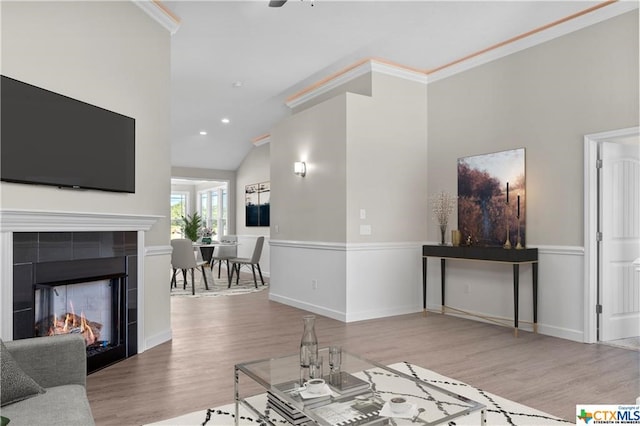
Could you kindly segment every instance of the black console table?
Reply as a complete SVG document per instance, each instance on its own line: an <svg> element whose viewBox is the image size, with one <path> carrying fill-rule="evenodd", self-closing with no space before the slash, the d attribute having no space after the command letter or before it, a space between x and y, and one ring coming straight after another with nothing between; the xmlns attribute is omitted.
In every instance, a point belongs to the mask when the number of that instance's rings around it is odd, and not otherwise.
<svg viewBox="0 0 640 426"><path fill-rule="evenodd" d="M537 326L538 248L514 249L505 249L497 247L454 246L438 245L423 245L423 311L426 315L427 283L427 257L437 257L441 259L441 298L442 312L444 313L446 307L445 300L445 269L446 259L453 259L483 261L512 264L513 270L514 319L514 335L518 336L518 305L519 283L519 265L524 264L532 264L533 308L533 329L537 334Z"/></svg>

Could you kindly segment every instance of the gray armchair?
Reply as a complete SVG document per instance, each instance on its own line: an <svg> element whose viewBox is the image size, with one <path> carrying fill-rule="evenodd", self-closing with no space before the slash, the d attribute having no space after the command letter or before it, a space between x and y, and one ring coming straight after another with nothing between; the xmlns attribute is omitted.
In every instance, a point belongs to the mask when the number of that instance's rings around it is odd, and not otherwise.
<svg viewBox="0 0 640 426"><path fill-rule="evenodd" d="M45 393L38 393L25 399L1 406L2 416L8 418L11 426L26 425L34 426L39 425L74 425L83 426L94 425L94 421L86 394L86 348L84 339L79 333L4 342L7 351L21 370L45 390ZM13 372L3 371L3 402L5 398L5 392L11 392L5 384L5 378ZM3 370L8 370L11 366L6 358L2 363Z"/></svg>

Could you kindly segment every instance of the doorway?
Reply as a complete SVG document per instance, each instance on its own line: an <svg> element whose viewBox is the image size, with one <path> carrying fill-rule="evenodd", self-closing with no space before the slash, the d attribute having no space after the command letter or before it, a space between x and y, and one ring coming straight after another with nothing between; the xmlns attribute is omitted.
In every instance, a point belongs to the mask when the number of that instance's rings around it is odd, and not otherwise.
<svg viewBox="0 0 640 426"><path fill-rule="evenodd" d="M603 342L629 337L640 337L640 272L633 263L640 256L639 203L639 180L636 174L640 173L640 128L635 127L585 136L585 231L584 235L585 253L585 330L584 339L586 343Z"/></svg>
<svg viewBox="0 0 640 426"><path fill-rule="evenodd" d="M182 217L196 213L202 218L201 235L216 238L233 233L233 226L231 218L233 217L232 205L230 201L229 182L222 180L211 180L180 178L171 178L171 238L184 238Z"/></svg>

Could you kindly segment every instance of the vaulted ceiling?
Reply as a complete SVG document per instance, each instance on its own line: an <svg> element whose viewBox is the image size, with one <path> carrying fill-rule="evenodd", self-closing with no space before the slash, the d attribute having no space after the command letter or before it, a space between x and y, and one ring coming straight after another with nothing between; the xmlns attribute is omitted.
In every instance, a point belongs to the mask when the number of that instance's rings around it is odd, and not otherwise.
<svg viewBox="0 0 640 426"><path fill-rule="evenodd" d="M621 5L589 1L372 1L290 0L281 8L268 7L268 0L256 1L168 1L161 4L179 19L179 26L171 40L171 137L173 166L226 170L235 170L253 146L253 140L268 133L274 124L291 113L285 103L286 98L336 72L368 57L381 58L432 75L441 67L502 43L536 37L546 25L551 27L543 33L558 32L560 27L620 13Z"/></svg>

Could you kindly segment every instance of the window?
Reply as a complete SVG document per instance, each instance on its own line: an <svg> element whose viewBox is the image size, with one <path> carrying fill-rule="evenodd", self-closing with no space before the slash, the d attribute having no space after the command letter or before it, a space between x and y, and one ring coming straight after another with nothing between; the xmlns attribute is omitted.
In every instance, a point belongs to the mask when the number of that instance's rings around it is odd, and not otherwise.
<svg viewBox="0 0 640 426"><path fill-rule="evenodd" d="M203 221L203 226L211 227L210 222L206 219L209 217L210 207L209 196L208 192L199 192L198 213L202 217Z"/></svg>
<svg viewBox="0 0 640 426"><path fill-rule="evenodd" d="M183 221L182 217L186 216L188 209L187 202L188 196L188 192L172 192L170 200L171 210L171 217L170 221L171 233L171 238L184 238L183 225Z"/></svg>
<svg viewBox="0 0 640 426"><path fill-rule="evenodd" d="M227 183L221 186L198 192L198 213L203 217L203 225L212 229L214 233L214 238L219 237L228 233L228 208Z"/></svg>
<svg viewBox="0 0 640 426"><path fill-rule="evenodd" d="M229 230L228 229L228 196L226 187L221 190L222 207L220 217L221 222L220 226L221 230L221 235L228 235Z"/></svg>

